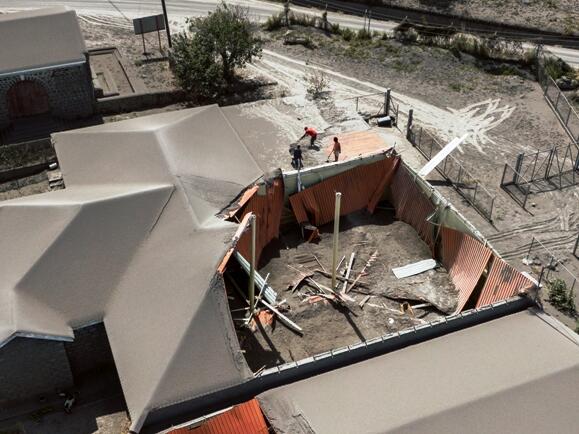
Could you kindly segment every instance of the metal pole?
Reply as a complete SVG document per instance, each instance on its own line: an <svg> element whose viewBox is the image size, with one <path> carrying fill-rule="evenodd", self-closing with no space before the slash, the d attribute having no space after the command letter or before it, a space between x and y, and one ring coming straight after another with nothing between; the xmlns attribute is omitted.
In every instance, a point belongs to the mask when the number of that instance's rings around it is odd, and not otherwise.
<svg viewBox="0 0 579 434"><path fill-rule="evenodd" d="M391 90L389 87L386 91L385 98L385 115L388 116L390 112L391 96Z"/></svg>
<svg viewBox="0 0 579 434"><path fill-rule="evenodd" d="M141 33L142 37L143 49L143 55L147 55L145 43L144 33Z"/></svg>
<svg viewBox="0 0 579 434"><path fill-rule="evenodd" d="M253 215L251 219L251 241L250 262L249 285L248 290L250 306L249 315L250 319L253 315L255 304L255 270L256 248L256 215Z"/></svg>
<svg viewBox="0 0 579 434"><path fill-rule="evenodd" d="M158 35L159 50L161 53L162 49L161 40L160 34L160 32L158 29L157 31Z"/></svg>
<svg viewBox="0 0 579 434"><path fill-rule="evenodd" d="M372 12L370 8L369 10L368 17L368 34L372 33L371 32L371 16Z"/></svg>
<svg viewBox="0 0 579 434"><path fill-rule="evenodd" d="M410 109L409 112L408 116L407 133L406 137L414 146L414 142L413 144L411 139L410 141L412 127L413 119L413 109Z"/></svg>
<svg viewBox="0 0 579 434"><path fill-rule="evenodd" d="M340 210L341 198L341 193L336 191L335 198L335 207L334 222L333 245L332 268L332 290L336 289L336 272L338 257L339 228Z"/></svg>
<svg viewBox="0 0 579 434"><path fill-rule="evenodd" d="M166 6L165 1L166 0L161 0L166 29L169 49L170 48L172 47L172 43L170 30L169 23Z"/></svg>

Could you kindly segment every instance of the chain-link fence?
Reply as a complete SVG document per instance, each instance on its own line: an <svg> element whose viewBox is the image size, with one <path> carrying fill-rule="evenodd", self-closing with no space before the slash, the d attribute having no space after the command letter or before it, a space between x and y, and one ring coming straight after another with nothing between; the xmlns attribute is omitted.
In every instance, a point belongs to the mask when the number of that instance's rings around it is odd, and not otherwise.
<svg viewBox="0 0 579 434"><path fill-rule="evenodd" d="M554 254L544 243L533 237L529 248L523 261L529 268L531 273L545 290L551 304L560 310L572 316L577 316L576 309L575 309L577 293L579 286L578 278L564 265L563 261Z"/></svg>
<svg viewBox="0 0 579 434"><path fill-rule="evenodd" d="M537 79L543 90L545 97L559 118L562 125L573 141L575 143L579 143L579 115L567 98L561 91L551 76L547 73L546 66L546 62L552 61L552 58L546 57L542 49L543 48L539 48L537 54Z"/></svg>
<svg viewBox="0 0 579 434"><path fill-rule="evenodd" d="M495 196L492 194L474 177L451 155L448 155L441 163L436 166L436 170L448 181L452 184L456 191L468 201L483 217L492 222L492 218ZM423 128L412 124L412 120L410 120L407 132L407 138L418 151L428 160L429 160L441 150L444 146L431 133Z"/></svg>
<svg viewBox="0 0 579 434"><path fill-rule="evenodd" d="M399 115L399 103L395 101L391 94L390 89L385 92L380 92L362 95L354 97L356 110L360 114L367 119L385 116L393 116L397 122Z"/></svg>
<svg viewBox="0 0 579 434"><path fill-rule="evenodd" d="M505 164L500 185L502 189L506 192L520 205L524 208L526 208L527 199L530 193L530 188L532 184L521 174L515 169L508 164Z"/></svg>
<svg viewBox="0 0 579 434"><path fill-rule="evenodd" d="M562 189L579 183L579 149L573 144L558 146L549 149L526 154L521 152L517 157L514 167L508 164L505 165L500 185L507 192L524 208L529 194L534 193L539 193L556 189Z"/></svg>

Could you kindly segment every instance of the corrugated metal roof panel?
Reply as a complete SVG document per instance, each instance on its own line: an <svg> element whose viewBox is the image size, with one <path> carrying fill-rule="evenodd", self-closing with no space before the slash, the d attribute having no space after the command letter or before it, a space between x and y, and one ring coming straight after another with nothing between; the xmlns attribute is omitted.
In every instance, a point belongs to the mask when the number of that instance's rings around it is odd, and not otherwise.
<svg viewBox="0 0 579 434"><path fill-rule="evenodd" d="M400 220L411 225L415 229L426 244L434 251L434 238L433 227L426 219L435 211L435 207L430 200L415 183L408 171L405 167L401 165L396 172L392 181L391 190L391 201L396 211L396 217Z"/></svg>
<svg viewBox="0 0 579 434"><path fill-rule="evenodd" d="M491 250L475 239L461 232L443 226L441 231L442 243L442 261L459 293L456 313L461 312L466 304L478 282L492 254Z"/></svg>
<svg viewBox="0 0 579 434"><path fill-rule="evenodd" d="M235 406L229 410L213 417L209 419L199 426L194 428L188 427L179 428L171 431L169 434L264 434L268 433L268 428L258 402L255 398L251 400Z"/></svg>
<svg viewBox="0 0 579 434"><path fill-rule="evenodd" d="M252 212L256 215L257 219L256 256L256 262L259 263L259 258L264 247L271 241L279 236L279 231L284 200L284 187L283 178L279 177L274 179L271 185L266 185L266 194L262 196L254 192L251 197L242 208L241 214L243 219L248 213ZM238 243L238 251L246 258L250 258L251 231L247 230L241 237Z"/></svg>
<svg viewBox="0 0 579 434"><path fill-rule="evenodd" d="M398 165L399 157L390 157L367 165L357 167L327 179L313 186L293 195L289 199L296 218L301 223L309 222L319 226L334 220L334 210L335 192L342 192L342 198L340 215L345 215L366 207L372 212L383 194L385 188L389 183Z"/></svg>
<svg viewBox="0 0 579 434"><path fill-rule="evenodd" d="M498 257L494 257L489 274L486 281L476 306L477 308L483 306L517 295L522 290L530 288L535 284L520 272Z"/></svg>

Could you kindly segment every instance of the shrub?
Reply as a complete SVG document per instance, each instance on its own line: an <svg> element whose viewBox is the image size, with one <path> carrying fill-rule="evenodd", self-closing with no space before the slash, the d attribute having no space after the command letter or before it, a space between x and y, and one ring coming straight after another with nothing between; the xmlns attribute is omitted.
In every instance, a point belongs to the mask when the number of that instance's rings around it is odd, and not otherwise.
<svg viewBox="0 0 579 434"><path fill-rule="evenodd" d="M315 99L316 99L322 96L324 92L328 91L329 85L329 80L326 74L323 71L315 70L306 77L308 84L307 93Z"/></svg>
<svg viewBox="0 0 579 434"><path fill-rule="evenodd" d="M283 12L279 14L270 16L266 21L263 26L264 29L268 31L272 31L277 30L283 27L284 25L284 17Z"/></svg>
<svg viewBox="0 0 579 434"><path fill-rule="evenodd" d="M574 298L574 289L568 290L566 282L561 279L556 279L549 283L549 302L561 312L574 316L577 314Z"/></svg>
<svg viewBox="0 0 579 434"><path fill-rule="evenodd" d="M348 28L346 28L342 30L341 35L343 39L343 40L348 42L354 39L355 35L354 31Z"/></svg>

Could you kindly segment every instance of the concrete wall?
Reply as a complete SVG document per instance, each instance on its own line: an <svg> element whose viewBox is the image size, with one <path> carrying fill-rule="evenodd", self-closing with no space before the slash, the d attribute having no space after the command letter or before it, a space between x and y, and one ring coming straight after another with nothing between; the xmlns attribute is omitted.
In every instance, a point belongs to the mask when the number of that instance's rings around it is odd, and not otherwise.
<svg viewBox="0 0 579 434"><path fill-rule="evenodd" d="M72 387L73 379L63 342L38 339L17 337L0 349L0 408L4 402L16 401L27 398L35 398L43 395L47 396L56 395L58 390Z"/></svg>
<svg viewBox="0 0 579 434"><path fill-rule="evenodd" d="M96 374L101 370L114 367L114 361L104 325L101 323L74 330L75 340L64 344L71 370L75 380L79 379L86 375L92 375Z"/></svg>
<svg viewBox="0 0 579 434"><path fill-rule="evenodd" d="M165 91L139 93L100 98L97 103L97 110L99 114L105 115L109 115L127 112L144 110L153 108L162 107L184 101L187 99L186 93L179 90Z"/></svg>
<svg viewBox="0 0 579 434"><path fill-rule="evenodd" d="M7 127L9 123L8 112L7 93L11 86L21 80L33 80L42 85L47 91L52 114L57 117L64 119L76 119L91 116L95 109L95 101L91 73L87 63L62 68L46 69L37 71L0 77L0 129Z"/></svg>

